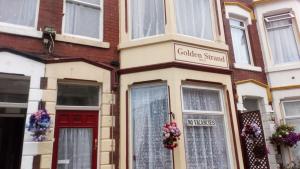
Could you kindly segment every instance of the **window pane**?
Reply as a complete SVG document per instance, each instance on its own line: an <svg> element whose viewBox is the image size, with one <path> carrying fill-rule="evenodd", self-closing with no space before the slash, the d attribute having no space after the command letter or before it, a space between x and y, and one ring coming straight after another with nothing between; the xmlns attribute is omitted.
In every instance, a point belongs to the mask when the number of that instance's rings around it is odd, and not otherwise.
<svg viewBox="0 0 300 169"><path fill-rule="evenodd" d="M163 136L161 132L162 130L162 126L167 122L169 117L168 102L168 90L166 86L162 85L157 85L155 86L148 86L132 88L131 93L131 111L132 117L133 157L133 168L138 169L171 169L173 164L170 151L163 147L163 142L162 144Z"/></svg>
<svg viewBox="0 0 300 169"><path fill-rule="evenodd" d="M248 112L257 111L261 110L259 108L259 104L258 99L246 98L243 102L244 108L245 108L247 109L244 111Z"/></svg>
<svg viewBox="0 0 300 169"><path fill-rule="evenodd" d="M243 27L244 27L244 22L241 22L236 20L230 19L230 25L234 26Z"/></svg>
<svg viewBox="0 0 300 169"><path fill-rule="evenodd" d="M201 168L210 169L229 169L228 162L228 154L226 144L227 146L225 131L224 119L223 116L218 116L196 115L184 115L184 129L185 145L186 153L187 169L203 169ZM187 126L187 119L204 119L215 120L216 124L215 126Z"/></svg>
<svg viewBox="0 0 300 169"><path fill-rule="evenodd" d="M66 33L94 38L99 38L100 24L100 9L88 6L81 5L76 3L68 2L66 3L65 24L65 33Z"/></svg>
<svg viewBox="0 0 300 169"><path fill-rule="evenodd" d="M205 39L212 40L213 40L213 36L212 21L210 5L210 0L175 0L176 20L177 28L177 32L181 34L192 36Z"/></svg>
<svg viewBox="0 0 300 169"><path fill-rule="evenodd" d="M240 29L235 27L231 27L231 33L233 45L234 50L235 62L241 64L251 64L250 59L248 47L246 34L244 29ZM232 21L230 22L231 26L237 26L235 22L234 24ZM238 26L240 26L239 24Z"/></svg>
<svg viewBox="0 0 300 169"><path fill-rule="evenodd" d="M212 90L208 90L193 88L189 88L185 87L181 90L183 90L183 96L184 110L188 110L207 111L221 111L221 103L220 98L219 91Z"/></svg>
<svg viewBox="0 0 300 169"><path fill-rule="evenodd" d="M0 22L2 22L19 25L33 27L35 26L36 13L37 7L37 0L0 0Z"/></svg>
<svg viewBox="0 0 300 169"><path fill-rule="evenodd" d="M78 106L98 106L99 104L99 87L97 86L80 85L70 84L58 84L58 89L57 104L59 105Z"/></svg>
<svg viewBox="0 0 300 169"><path fill-rule="evenodd" d="M286 116L300 116L300 101L295 101L293 102L285 102L283 103L285 111Z"/></svg>
<svg viewBox="0 0 300 169"><path fill-rule="evenodd" d="M165 26L164 19L164 4L163 0L131 0L131 7L132 37L133 39L162 34L165 32L164 27Z"/></svg>
<svg viewBox="0 0 300 169"><path fill-rule="evenodd" d="M292 21L291 19L287 19L283 20L275 21L265 23L267 27L269 37L269 41L272 53L274 63L277 64L300 61L300 57L297 44L295 35L293 30Z"/></svg>
<svg viewBox="0 0 300 169"><path fill-rule="evenodd" d="M28 101L29 89L30 85L30 81L28 80L20 79L4 78L0 78L0 102L22 103L27 103Z"/></svg>

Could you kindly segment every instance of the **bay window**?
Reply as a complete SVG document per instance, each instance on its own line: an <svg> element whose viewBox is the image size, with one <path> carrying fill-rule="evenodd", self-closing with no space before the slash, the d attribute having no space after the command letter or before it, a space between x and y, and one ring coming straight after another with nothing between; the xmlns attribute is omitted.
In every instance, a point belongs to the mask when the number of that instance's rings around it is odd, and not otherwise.
<svg viewBox="0 0 300 169"><path fill-rule="evenodd" d="M37 16L38 4L39 0L0 0L0 22L8 24L30 27L35 27L36 25Z"/></svg>
<svg viewBox="0 0 300 169"><path fill-rule="evenodd" d="M160 84L152 84L150 85L142 85L133 86L131 90L131 110L132 152L132 168L137 169L172 169L173 164L172 161L171 151L164 148L162 141L163 140L162 133L162 126L167 122L169 118L168 95L168 89L166 85Z"/></svg>
<svg viewBox="0 0 300 169"><path fill-rule="evenodd" d="M235 59L235 63L245 65L251 65L251 62L249 50L248 46L249 46L246 29L245 22L240 20L234 19L230 19L230 25L232 40L234 52Z"/></svg>
<svg viewBox="0 0 300 169"><path fill-rule="evenodd" d="M64 23L64 33L72 35L85 37L97 39L101 39L102 33L102 22L101 18L103 10L101 4L102 4L101 0L66 0L65 8Z"/></svg>
<svg viewBox="0 0 300 169"><path fill-rule="evenodd" d="M177 32L180 34L191 36L203 39L212 40L214 40L213 32L212 19L211 0L174 0L175 5L176 21Z"/></svg>
<svg viewBox="0 0 300 169"><path fill-rule="evenodd" d="M285 114L285 122L290 125L295 127L296 131L299 132L300 132L300 100L292 100L290 101L283 101L283 106ZM293 153L295 158L299 160L300 160L300 147L298 146L296 147L291 149Z"/></svg>
<svg viewBox="0 0 300 169"><path fill-rule="evenodd" d="M291 13L286 13L282 14L265 17L266 27L268 34L269 39L269 43L274 64L281 64L291 62L296 62L300 61L300 56L298 44L298 40L296 34L295 26L293 22L294 22L294 15Z"/></svg>
<svg viewBox="0 0 300 169"><path fill-rule="evenodd" d="M134 39L152 36L161 34L165 33L165 16L164 1L162 0L131 0L131 15L132 39Z"/></svg>
<svg viewBox="0 0 300 169"><path fill-rule="evenodd" d="M218 89L197 87L193 86L182 86L182 98L184 134L185 144L185 150L187 166L187 169L222 169L227 169L231 168L229 164L229 160L228 151L225 128L226 128L225 121L222 95L222 91ZM192 125L192 121L196 121L196 125Z"/></svg>

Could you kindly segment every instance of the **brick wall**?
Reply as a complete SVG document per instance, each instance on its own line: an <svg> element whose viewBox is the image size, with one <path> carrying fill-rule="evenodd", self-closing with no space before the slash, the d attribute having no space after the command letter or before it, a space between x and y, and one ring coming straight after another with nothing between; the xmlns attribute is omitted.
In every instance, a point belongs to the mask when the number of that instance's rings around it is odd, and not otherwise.
<svg viewBox="0 0 300 169"><path fill-rule="evenodd" d="M62 58L75 57L85 58L86 59L97 62L101 62L109 64L112 61L119 60L117 47L119 38L119 25L118 21L119 17L118 10L118 0L108 0L104 2L104 33L103 31L104 38L104 42L110 42L110 48L108 49L75 44L56 41L54 50L53 54L47 54L47 49L43 48L42 39L22 36L8 34L4 33L0 33L0 48L11 48L17 51L29 53L38 56L51 59L51 58L56 57ZM57 33L61 33L62 22L63 12L63 0L40 0L40 5L38 19L38 30L42 29L46 26L54 27Z"/></svg>
<svg viewBox="0 0 300 169"><path fill-rule="evenodd" d="M261 47L257 30L256 24L256 20L252 20L252 25L248 25L248 31L253 61L254 61L254 65L257 66L261 67L263 71L261 72L256 72L247 70L237 69L236 70L233 66L234 61L235 62L233 49L232 40L229 21L225 16L225 10L223 7L223 17L225 33L226 42L229 46L230 49L229 54L230 67L232 68L233 72L233 76L234 82L243 80L252 79L256 80L265 84L267 84L267 81L266 76L264 72L264 65ZM223 2L239 2L245 4L246 6L250 6L250 4L247 4L243 2L247 0L241 1L226 0Z"/></svg>

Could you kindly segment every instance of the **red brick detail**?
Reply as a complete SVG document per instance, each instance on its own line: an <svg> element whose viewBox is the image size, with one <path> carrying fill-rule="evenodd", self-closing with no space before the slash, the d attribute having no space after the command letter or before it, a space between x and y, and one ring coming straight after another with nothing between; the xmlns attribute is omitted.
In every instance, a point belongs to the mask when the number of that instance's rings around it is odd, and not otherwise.
<svg viewBox="0 0 300 169"><path fill-rule="evenodd" d="M266 76L264 72L264 65L262 53L257 29L255 20L252 20L252 25L249 25L248 28L249 39L251 48L253 61L255 66L258 66L262 68L262 72L256 72L247 70L235 69L233 65L235 62L231 34L229 20L226 18L225 13L224 4L223 7L223 18L225 34L226 42L229 46L229 51L228 53L231 70L233 71L233 82L250 79L254 79L267 85L267 81ZM235 3L236 2L240 2L245 4L246 1L240 1L234 0ZM232 2L233 0L227 0L225 1L228 2Z"/></svg>

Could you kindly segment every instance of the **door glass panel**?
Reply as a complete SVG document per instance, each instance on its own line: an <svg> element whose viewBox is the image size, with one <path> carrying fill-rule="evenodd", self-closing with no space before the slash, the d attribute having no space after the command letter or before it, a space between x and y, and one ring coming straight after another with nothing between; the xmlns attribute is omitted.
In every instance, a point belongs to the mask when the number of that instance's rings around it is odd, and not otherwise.
<svg viewBox="0 0 300 169"><path fill-rule="evenodd" d="M59 131L58 159L57 164L57 169L91 169L92 167L92 150L93 130L90 128L61 128Z"/></svg>
<svg viewBox="0 0 300 169"><path fill-rule="evenodd" d="M68 84L58 84L58 90L57 103L58 105L75 106L98 106L99 104L99 86L88 85Z"/></svg>

